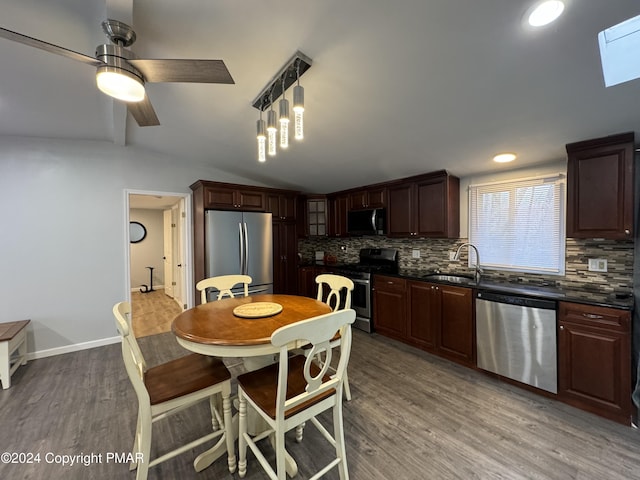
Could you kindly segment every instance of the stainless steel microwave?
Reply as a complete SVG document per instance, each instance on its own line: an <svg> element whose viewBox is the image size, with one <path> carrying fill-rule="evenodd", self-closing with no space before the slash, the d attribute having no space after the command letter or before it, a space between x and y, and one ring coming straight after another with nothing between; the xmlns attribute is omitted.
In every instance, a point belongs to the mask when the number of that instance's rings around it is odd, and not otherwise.
<svg viewBox="0 0 640 480"><path fill-rule="evenodd" d="M386 234L386 209L382 208L376 208L378 209L354 210L348 211L347 218L347 230L350 235L382 235Z"/></svg>

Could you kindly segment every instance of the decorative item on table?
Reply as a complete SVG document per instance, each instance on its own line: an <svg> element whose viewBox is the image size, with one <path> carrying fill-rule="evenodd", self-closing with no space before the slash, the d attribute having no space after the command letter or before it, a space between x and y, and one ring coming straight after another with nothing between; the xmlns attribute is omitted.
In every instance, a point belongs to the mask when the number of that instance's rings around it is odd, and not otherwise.
<svg viewBox="0 0 640 480"><path fill-rule="evenodd" d="M235 307L233 311L234 315L243 318L262 318L272 316L280 313L283 309L282 305L272 302L254 302L245 304Z"/></svg>

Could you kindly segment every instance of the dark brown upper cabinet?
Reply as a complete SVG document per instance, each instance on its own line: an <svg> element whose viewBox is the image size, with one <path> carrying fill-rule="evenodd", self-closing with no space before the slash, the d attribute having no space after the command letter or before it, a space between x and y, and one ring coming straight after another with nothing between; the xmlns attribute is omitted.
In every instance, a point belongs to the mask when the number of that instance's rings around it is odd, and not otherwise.
<svg viewBox="0 0 640 480"><path fill-rule="evenodd" d="M388 217L388 237L396 237L459 238L459 179L442 171L410 178L388 187L387 213Z"/></svg>
<svg viewBox="0 0 640 480"><path fill-rule="evenodd" d="M273 221L296 221L297 199L297 195L290 193L274 193L266 193L266 211L272 213Z"/></svg>
<svg viewBox="0 0 640 480"><path fill-rule="evenodd" d="M384 208L386 205L386 188L382 187L372 188L359 190L349 193L349 209L353 210L375 208Z"/></svg>
<svg viewBox="0 0 640 480"><path fill-rule="evenodd" d="M634 144L634 133L630 132L566 145L568 155L567 178L567 223L566 232L568 238L580 238L633 239L633 210Z"/></svg>
<svg viewBox="0 0 640 480"><path fill-rule="evenodd" d="M203 190L204 202L204 208L209 209L255 211L266 211L265 198L264 189L253 187L231 184L226 184L219 182L210 182L200 181L200 186ZM192 187L195 191L196 182Z"/></svg>
<svg viewBox="0 0 640 480"><path fill-rule="evenodd" d="M343 237L348 236L347 229L347 216L349 204L349 198L347 194L339 194L341 195L331 196L328 197L329 216L329 236L334 237Z"/></svg>

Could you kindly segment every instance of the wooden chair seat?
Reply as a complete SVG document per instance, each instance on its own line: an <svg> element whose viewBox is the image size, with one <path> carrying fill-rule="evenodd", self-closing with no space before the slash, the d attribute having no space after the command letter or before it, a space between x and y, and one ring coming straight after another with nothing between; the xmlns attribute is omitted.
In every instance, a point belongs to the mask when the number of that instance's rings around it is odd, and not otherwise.
<svg viewBox="0 0 640 480"><path fill-rule="evenodd" d="M197 354L191 354L151 368L145 372L144 381L150 396L150 404L154 405L187 395L230 379L231 375L223 362L219 359Z"/></svg>
<svg viewBox="0 0 640 480"><path fill-rule="evenodd" d="M273 419L275 419L279 364L273 364L242 375L237 378L238 383L249 398ZM286 394L286 399L290 399L304 392L307 384L303 374L303 368L306 357L299 355L289 358L288 372L292 372L288 379ZM335 394L334 388L291 408L285 412L285 419ZM311 373L314 377L320 373L320 368L314 364L311 368ZM324 375L323 381L330 381L330 375Z"/></svg>
<svg viewBox="0 0 640 480"><path fill-rule="evenodd" d="M197 446L218 438L215 448L226 446L229 472L233 473L236 468L236 460L234 448L234 436L231 430L232 423L231 400L231 375L222 361L197 354L190 354L151 368L147 368L143 355L131 328L131 305L127 302L119 302L113 308L113 312L121 339L124 365L138 400L138 416L131 458L130 470L137 469L136 480L146 480L149 468L191 450ZM153 424L198 403L207 401L209 403L211 414L211 432L155 458L151 459L151 447ZM194 467L198 469L197 458Z"/></svg>
<svg viewBox="0 0 640 480"><path fill-rule="evenodd" d="M285 433L309 421L335 450L332 460L319 469L317 473L309 478L318 479L333 468L337 468L340 480L348 480L348 473L342 413L342 400L344 384L344 377L350 354L352 337L351 326L355 320L355 310L348 309L333 312L279 328L271 335L271 344L279 349L278 363L238 376L239 437L238 442L239 455L238 470L239 478L245 478L247 470L247 447L252 451L271 480L286 480L285 447ZM250 407L264 420L268 428L254 436L248 432L247 412ZM260 447L261 441L269 437L276 453L276 469L266 458ZM306 341L312 345L307 356L302 355L290 356L289 347ZM333 433L329 432L317 416L330 410L332 414ZM334 351L338 352L339 360L333 376L328 373ZM331 342L337 330L342 332L341 341L336 344ZM318 357L323 357L323 362L318 364Z"/></svg>

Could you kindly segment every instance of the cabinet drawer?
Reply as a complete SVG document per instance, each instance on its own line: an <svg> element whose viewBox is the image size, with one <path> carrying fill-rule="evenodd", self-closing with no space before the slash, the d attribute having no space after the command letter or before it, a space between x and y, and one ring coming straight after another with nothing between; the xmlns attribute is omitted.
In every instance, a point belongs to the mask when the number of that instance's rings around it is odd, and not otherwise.
<svg viewBox="0 0 640 480"><path fill-rule="evenodd" d="M630 332L630 311L587 305L563 302L559 302L559 321L600 328L604 328L608 330L623 332Z"/></svg>
<svg viewBox="0 0 640 480"><path fill-rule="evenodd" d="M400 278L380 275L376 275L374 278L374 285L376 289L387 291L402 292L406 291L406 280Z"/></svg>

